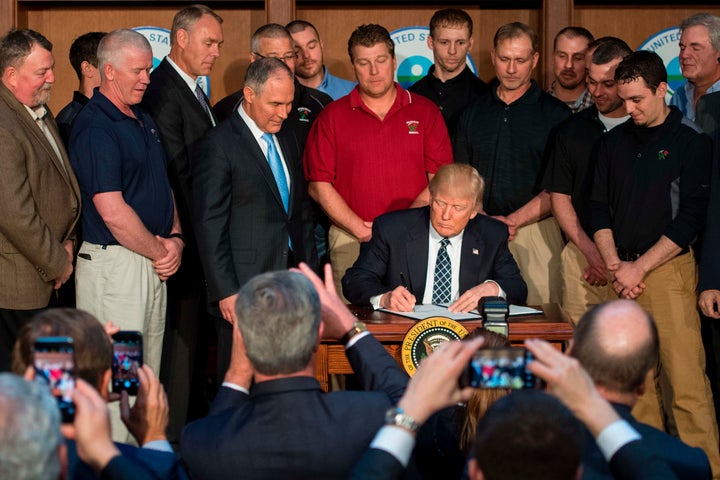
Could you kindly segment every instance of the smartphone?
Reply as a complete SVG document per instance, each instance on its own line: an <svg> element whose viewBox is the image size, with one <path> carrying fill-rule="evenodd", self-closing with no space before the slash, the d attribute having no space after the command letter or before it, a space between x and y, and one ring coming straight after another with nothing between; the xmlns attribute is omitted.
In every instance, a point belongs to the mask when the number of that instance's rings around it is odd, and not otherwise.
<svg viewBox="0 0 720 480"><path fill-rule="evenodd" d="M129 395L137 395L139 385L138 370L143 364L142 334L138 331L120 331L113 335L112 392L119 393L126 390Z"/></svg>
<svg viewBox="0 0 720 480"><path fill-rule="evenodd" d="M474 388L495 389L512 389L541 388L541 382L534 374L527 369L527 365L532 359L532 353L521 347L509 347L505 348L481 348L474 354L460 378L461 387L470 386Z"/></svg>
<svg viewBox="0 0 720 480"><path fill-rule="evenodd" d="M75 368L73 339L69 337L39 337L35 343L33 360L36 376L44 378L48 383L51 393L58 403L63 423L70 423L74 422L75 408L72 398L75 386Z"/></svg>

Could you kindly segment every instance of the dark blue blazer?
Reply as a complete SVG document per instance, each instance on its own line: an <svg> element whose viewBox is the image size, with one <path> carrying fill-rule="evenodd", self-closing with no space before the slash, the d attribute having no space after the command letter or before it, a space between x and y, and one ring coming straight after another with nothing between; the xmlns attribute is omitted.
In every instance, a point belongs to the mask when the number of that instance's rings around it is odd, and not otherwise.
<svg viewBox="0 0 720 480"><path fill-rule="evenodd" d="M122 455L111 462L102 473L101 479L109 478L116 479L125 478L135 480L139 480L147 478L169 480L187 480L188 477L177 456L173 453L140 448L125 444L115 443ZM71 440L66 441L68 454L68 480L96 480L101 477L96 476L92 468L80 460L77 453L76 443ZM122 476L119 472L132 473L132 476ZM109 475L110 471L114 473Z"/></svg>
<svg viewBox="0 0 720 480"><path fill-rule="evenodd" d="M616 412L636 430L640 433L646 447L657 457L664 460L678 478L689 480L702 480L712 478L709 461L703 449L688 446L679 439L650 426L639 422L632 416L630 406L612 403ZM586 441L583 456L583 480L610 480L614 478L610 467L603 457L595 441L590 434L586 431Z"/></svg>
<svg viewBox="0 0 720 480"><path fill-rule="evenodd" d="M377 217L373 223L371 242L362 243L359 258L342 279L343 291L346 298L356 305L370 305L370 297L387 292L403 284L402 276L407 287L420 304L424 295L426 285L430 212L430 206L393 212ZM508 248L508 228L500 222L484 215L478 215L466 225L463 236L459 284L461 294L486 280L495 280L506 293L508 302L516 304L526 303L527 287Z"/></svg>
<svg viewBox="0 0 720 480"><path fill-rule="evenodd" d="M324 393L313 377L292 377L262 382L253 386L249 396L223 386L214 402L209 416L191 423L184 430L180 445L183 458L193 478L201 480L305 479L331 479L346 478L365 451L379 428L383 425L386 410L397 402L404 391L408 378L395 361L373 337L368 335L347 350L347 356L363 388L370 391L343 391Z"/></svg>

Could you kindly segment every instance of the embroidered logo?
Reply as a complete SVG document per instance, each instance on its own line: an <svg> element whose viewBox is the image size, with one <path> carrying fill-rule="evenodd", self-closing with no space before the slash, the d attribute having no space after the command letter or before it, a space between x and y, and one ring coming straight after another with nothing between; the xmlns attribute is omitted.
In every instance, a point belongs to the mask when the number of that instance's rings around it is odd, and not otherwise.
<svg viewBox="0 0 720 480"><path fill-rule="evenodd" d="M309 117L312 112L311 111L311 110L305 107L298 107L297 112L298 110L299 117L299 121L304 122L310 122Z"/></svg>
<svg viewBox="0 0 720 480"><path fill-rule="evenodd" d="M666 150L659 150L658 153L658 160L661 161L666 159L669 154L670 153Z"/></svg>
<svg viewBox="0 0 720 480"><path fill-rule="evenodd" d="M408 133L411 134L418 134L420 133L418 130L420 121L410 120L406 122L408 129Z"/></svg>

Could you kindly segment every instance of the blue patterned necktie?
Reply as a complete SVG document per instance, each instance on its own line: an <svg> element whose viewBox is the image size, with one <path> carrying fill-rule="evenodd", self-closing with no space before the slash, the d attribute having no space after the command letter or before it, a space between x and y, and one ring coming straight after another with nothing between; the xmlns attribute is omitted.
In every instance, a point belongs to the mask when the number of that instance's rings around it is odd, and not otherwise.
<svg viewBox="0 0 720 480"><path fill-rule="evenodd" d="M197 84L195 89L195 93L198 100L206 114L212 119L212 116L210 112L210 108L207 102L204 92L199 84Z"/></svg>
<svg viewBox="0 0 720 480"><path fill-rule="evenodd" d="M264 140L267 145L267 159L275 180L286 212L288 211L289 194L289 190L287 181L281 160L276 148L272 134L268 133L264 133L261 138Z"/></svg>
<svg viewBox="0 0 720 480"><path fill-rule="evenodd" d="M448 238L444 238L440 241L441 245L438 251L435 268L432 302L434 304L449 304L451 300L452 276L452 269L449 255L447 251L447 246L450 242Z"/></svg>

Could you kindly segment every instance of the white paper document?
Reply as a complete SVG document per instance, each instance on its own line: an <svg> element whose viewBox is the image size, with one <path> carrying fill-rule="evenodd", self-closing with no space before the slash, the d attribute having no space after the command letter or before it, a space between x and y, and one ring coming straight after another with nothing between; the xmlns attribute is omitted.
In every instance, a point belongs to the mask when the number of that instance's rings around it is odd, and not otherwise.
<svg viewBox="0 0 720 480"><path fill-rule="evenodd" d="M453 320L472 320L482 318L476 310L466 313L454 313L449 311L447 306L430 304L431 305L416 305L412 312L402 312L381 308L378 310L418 320L421 320L431 317L440 316L449 318ZM510 310L509 314L511 317L516 316L542 314L542 310L535 309L530 307L514 305L510 305Z"/></svg>

